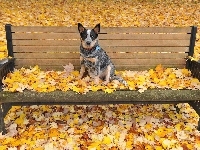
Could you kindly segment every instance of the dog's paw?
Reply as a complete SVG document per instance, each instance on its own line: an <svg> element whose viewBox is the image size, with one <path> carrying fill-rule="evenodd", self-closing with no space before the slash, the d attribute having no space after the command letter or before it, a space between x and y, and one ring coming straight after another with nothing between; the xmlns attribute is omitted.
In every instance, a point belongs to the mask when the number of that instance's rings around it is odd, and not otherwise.
<svg viewBox="0 0 200 150"><path fill-rule="evenodd" d="M79 80L83 78L82 77L84 76L80 75L76 78Z"/></svg>
<svg viewBox="0 0 200 150"><path fill-rule="evenodd" d="M107 85L109 82L110 81L106 81L102 82L103 85Z"/></svg>
<svg viewBox="0 0 200 150"><path fill-rule="evenodd" d="M99 77L95 77L94 80L94 84L97 85L99 84Z"/></svg>

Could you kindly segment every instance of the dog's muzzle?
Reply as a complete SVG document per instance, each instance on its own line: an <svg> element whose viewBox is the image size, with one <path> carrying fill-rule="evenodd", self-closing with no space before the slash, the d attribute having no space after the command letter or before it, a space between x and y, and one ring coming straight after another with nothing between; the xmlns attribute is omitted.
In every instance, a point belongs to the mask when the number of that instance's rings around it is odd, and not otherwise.
<svg viewBox="0 0 200 150"><path fill-rule="evenodd" d="M89 41L86 42L87 46L88 46L92 43Z"/></svg>

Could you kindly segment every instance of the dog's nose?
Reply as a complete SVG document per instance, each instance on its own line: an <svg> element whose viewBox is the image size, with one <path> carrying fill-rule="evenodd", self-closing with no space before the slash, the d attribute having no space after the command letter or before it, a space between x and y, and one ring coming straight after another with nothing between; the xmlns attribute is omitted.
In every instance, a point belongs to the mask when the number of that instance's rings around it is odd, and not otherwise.
<svg viewBox="0 0 200 150"><path fill-rule="evenodd" d="M92 43L89 41L87 41L86 44L89 45Z"/></svg>

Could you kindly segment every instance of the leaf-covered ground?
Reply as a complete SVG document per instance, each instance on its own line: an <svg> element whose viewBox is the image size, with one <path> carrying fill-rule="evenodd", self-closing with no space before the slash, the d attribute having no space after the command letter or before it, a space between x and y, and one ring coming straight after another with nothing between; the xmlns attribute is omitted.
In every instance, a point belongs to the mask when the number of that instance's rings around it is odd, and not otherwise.
<svg viewBox="0 0 200 150"><path fill-rule="evenodd" d="M127 150L131 149L140 150L149 150L153 149L160 150L164 149L183 150L200 150L200 133L196 130L197 122L200 118L188 104L179 104L180 113L177 113L174 105L130 105L80 106L40 106L12 107L5 119L6 126L8 130L7 135L0 135L0 150L69 150L100 150L104 149L117 150ZM188 26L195 25L198 27L198 31L194 57L196 60L200 59L200 0L143 0L133 1L129 0L125 1L119 0L97 0L93 1L85 0L66 0L43 0L39 1L35 0L0 0L0 58L5 58L7 55L4 25L7 23L14 25L69 26L76 26L79 21L86 26L93 26L97 23L101 23L102 26L178 26ZM187 70L169 70L166 68L163 73L173 80L156 80L162 77L157 70L148 70L148 77L141 72L125 72L124 76L130 86L130 90L138 89L142 92L148 84L144 84L146 79L150 76L161 88L172 85L172 87L178 85L176 88L182 88L183 84L189 88L199 88L196 79L186 80L188 82L180 83L179 78L189 78L190 74ZM16 89L23 90L23 84L19 84L20 86L12 85L14 92ZM45 73L47 81L53 72ZM79 81L77 85L84 87L85 82ZM116 81L109 86L116 88ZM26 71L27 74L34 70L22 70L20 71ZM8 78L7 82L13 84L14 82ZM50 82L51 85L56 85L55 82ZM40 76L42 80L38 81L43 81L44 77ZM76 71L72 75L76 76ZM93 90L99 90L94 87ZM107 92L113 92L108 89Z"/></svg>
<svg viewBox="0 0 200 150"><path fill-rule="evenodd" d="M25 106L21 107L17 106L13 107L5 119L6 125L8 129L8 134L4 135L0 135L0 149L3 150L9 149L10 150L164 150L199 150L200 146L200 134L196 129L198 117L194 110L190 108L188 104L179 104L178 107L181 111L177 113L176 108L172 105L164 104L166 105L109 105L103 106L90 105L92 106L80 105L73 106L65 105L49 106L45 105L41 106Z"/></svg>

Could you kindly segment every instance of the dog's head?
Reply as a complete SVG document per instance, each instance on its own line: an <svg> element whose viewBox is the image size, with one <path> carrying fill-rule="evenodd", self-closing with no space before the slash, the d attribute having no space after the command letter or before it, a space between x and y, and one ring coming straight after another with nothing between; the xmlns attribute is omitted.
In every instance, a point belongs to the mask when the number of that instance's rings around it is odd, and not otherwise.
<svg viewBox="0 0 200 150"><path fill-rule="evenodd" d="M100 24L97 24L94 28L90 30L91 29L86 29L82 24L78 23L78 29L81 37L81 41L83 48L90 50L98 43L98 34L100 31Z"/></svg>

